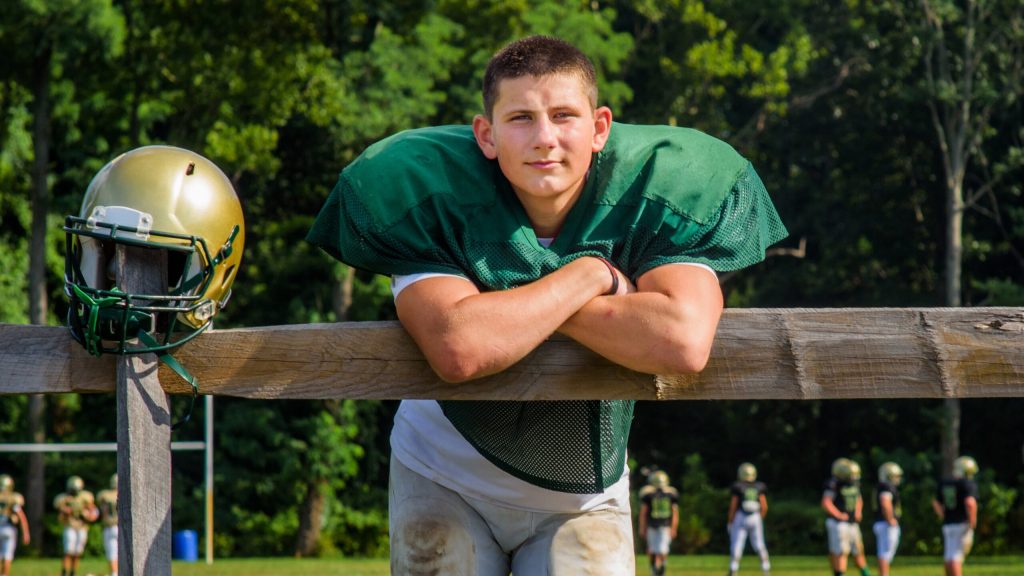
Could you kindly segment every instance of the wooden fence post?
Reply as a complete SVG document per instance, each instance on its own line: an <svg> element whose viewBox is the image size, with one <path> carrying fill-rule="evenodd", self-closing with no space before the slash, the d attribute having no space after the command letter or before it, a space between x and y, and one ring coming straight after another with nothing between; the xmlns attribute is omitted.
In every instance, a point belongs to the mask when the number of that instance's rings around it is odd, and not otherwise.
<svg viewBox="0 0 1024 576"><path fill-rule="evenodd" d="M171 451L170 434L171 418L169 397L161 387L158 376L158 360L154 354L121 356L117 364L117 465L119 481L118 508L122 513L119 518L119 573L125 576L171 576ZM166 252L117 245L116 258L118 286L128 294L162 294L166 292Z"/></svg>

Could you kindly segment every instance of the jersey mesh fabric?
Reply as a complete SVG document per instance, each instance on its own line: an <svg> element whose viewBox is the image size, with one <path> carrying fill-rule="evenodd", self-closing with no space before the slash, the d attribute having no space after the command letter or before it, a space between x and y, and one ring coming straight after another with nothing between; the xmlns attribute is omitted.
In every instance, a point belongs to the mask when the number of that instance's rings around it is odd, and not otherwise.
<svg viewBox="0 0 1024 576"><path fill-rule="evenodd" d="M524 480L551 490L582 494L599 492L616 482L621 477L625 464L625 450L634 405L633 401L554 401L520 402L442 401L441 405L446 416L474 447L500 468ZM552 422L560 423L557 434L551 434Z"/></svg>
<svg viewBox="0 0 1024 576"><path fill-rule="evenodd" d="M444 127L406 131L373 145L344 171L306 239L349 265L388 275L443 273L466 276L482 290L501 290L532 282L582 256L604 256L633 279L660 265L682 262L705 264L717 271L734 270L763 260L765 248L787 235L762 183L749 163L724 142L690 129L615 124L605 148L594 157L584 190L549 248L540 245L516 196L496 163L480 154L470 127ZM546 489L582 494L600 492L621 478L634 403L630 401L442 401L442 409L453 425L483 456L508 473Z"/></svg>

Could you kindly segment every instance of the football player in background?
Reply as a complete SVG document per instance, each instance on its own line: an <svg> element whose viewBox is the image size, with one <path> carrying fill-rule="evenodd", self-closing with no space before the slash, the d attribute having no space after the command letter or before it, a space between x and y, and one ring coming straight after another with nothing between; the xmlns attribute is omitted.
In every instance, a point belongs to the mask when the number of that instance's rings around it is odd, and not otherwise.
<svg viewBox="0 0 1024 576"><path fill-rule="evenodd" d="M935 498L931 504L942 522L945 572L946 576L962 576L962 563L973 545L974 533L977 523L977 514L979 498L978 486L973 479L979 470L975 460L968 456L962 456L954 460L952 479L945 479L940 484Z"/></svg>
<svg viewBox="0 0 1024 576"><path fill-rule="evenodd" d="M100 514L100 520L103 527L102 537L106 558L108 562L112 576L117 576L118 572L118 513L117 502L118 496L117 475L113 474L110 479L109 489L100 491L97 495L97 503Z"/></svg>
<svg viewBox="0 0 1024 576"><path fill-rule="evenodd" d="M24 498L20 493L14 491L14 481L10 475L2 474L0 478L0 576L9 576L17 543L18 531L20 527L22 543L27 546L30 541L30 534L28 522L23 510Z"/></svg>
<svg viewBox="0 0 1024 576"><path fill-rule="evenodd" d="M737 472L737 481L733 483L730 489L731 496L727 524L730 537L730 561L729 576L735 576L739 569L740 562L748 536L752 549L760 556L762 572L767 576L770 572L770 562L764 539L763 519L767 513L766 485L762 482L757 481L757 470L753 464L746 462L740 465Z"/></svg>
<svg viewBox="0 0 1024 576"><path fill-rule="evenodd" d="M54 507L58 510L59 521L63 528L63 543L64 555L62 559L62 565L61 576L74 576L77 569L88 538L88 526L98 518L99 513L92 492L85 490L82 478L78 476L72 476L67 479L65 492L58 495L54 501Z"/></svg>
<svg viewBox="0 0 1024 576"><path fill-rule="evenodd" d="M875 496L876 504L876 514L873 529L876 539L879 576L888 576L890 565L894 557L899 544L901 532L899 522L902 512L898 488L903 478L903 470L896 462L886 462L881 465L878 472L878 483Z"/></svg>
<svg viewBox="0 0 1024 576"><path fill-rule="evenodd" d="M677 490L669 485L668 475L663 471L655 471L648 477L648 485L643 487L640 492L641 509L639 514L638 531L640 535L646 542L646 547L650 562L651 576L661 576L665 573L667 557L669 553L671 543L677 535L679 516Z"/></svg>
<svg viewBox="0 0 1024 576"><path fill-rule="evenodd" d="M853 553L855 561L863 576L869 576L859 523L862 517L863 503L859 483L861 472L859 464L847 458L839 458L833 462L831 470L832 476L825 484L821 504L826 514L826 529L828 536L830 563L835 576L843 576L846 571L849 555Z"/></svg>

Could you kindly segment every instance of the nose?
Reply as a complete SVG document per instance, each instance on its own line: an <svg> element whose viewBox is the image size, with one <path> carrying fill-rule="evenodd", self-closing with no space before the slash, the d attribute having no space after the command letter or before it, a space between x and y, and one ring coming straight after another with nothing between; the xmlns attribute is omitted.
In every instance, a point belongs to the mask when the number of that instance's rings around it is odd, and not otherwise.
<svg viewBox="0 0 1024 576"><path fill-rule="evenodd" d="M550 149L555 147L557 142L556 131L556 125L546 116L540 116L535 124L535 148L543 148Z"/></svg>

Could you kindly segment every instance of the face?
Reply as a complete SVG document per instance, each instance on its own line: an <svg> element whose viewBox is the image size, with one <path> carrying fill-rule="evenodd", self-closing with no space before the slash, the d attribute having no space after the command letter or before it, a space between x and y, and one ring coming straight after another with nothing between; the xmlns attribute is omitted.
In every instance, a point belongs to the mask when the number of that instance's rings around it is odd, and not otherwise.
<svg viewBox="0 0 1024 576"><path fill-rule="evenodd" d="M496 159L520 200L528 210L560 210L571 206L583 186L593 153L600 151L606 142L611 125L611 112L606 106L594 110L580 80L569 75L550 75L542 77L528 76L501 81L491 120L479 115L474 121L474 131L479 146L487 159Z"/></svg>

